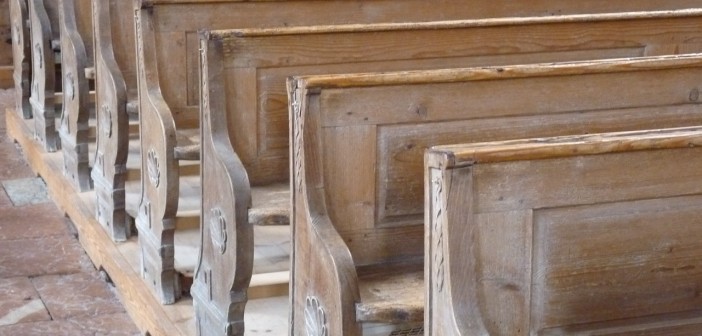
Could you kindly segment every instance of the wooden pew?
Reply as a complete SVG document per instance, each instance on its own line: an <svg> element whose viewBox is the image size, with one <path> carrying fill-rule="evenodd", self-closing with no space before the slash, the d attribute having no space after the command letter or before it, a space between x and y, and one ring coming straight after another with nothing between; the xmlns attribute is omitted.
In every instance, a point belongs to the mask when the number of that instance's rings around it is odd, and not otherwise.
<svg viewBox="0 0 702 336"><path fill-rule="evenodd" d="M30 119L32 116L32 110L29 103L31 74L31 47L29 33L29 24L27 0L10 0L9 2L13 57L13 78L15 86L15 111L25 119Z"/></svg>
<svg viewBox="0 0 702 336"><path fill-rule="evenodd" d="M139 181L141 165L138 161L138 131L136 49L134 29L134 5L131 1L113 0L92 0L93 20L95 64L95 96L98 131L96 135L95 149L89 152L95 154L95 162L92 168L91 175L96 196L96 217L114 241L124 241L130 236L130 220L126 212L125 188L128 180Z"/></svg>
<svg viewBox="0 0 702 336"><path fill-rule="evenodd" d="M256 201L256 195L266 194L264 187L283 195L288 188L283 182L288 178L288 149L285 77L290 75L433 68L441 67L584 59L640 55L699 49L699 45L686 44L698 30L694 11L677 12L633 13L590 16L567 16L413 24L319 27L298 27L279 29L241 29L203 33L202 49L207 57L202 66L203 88L203 124L203 184L202 223L210 228L203 227L203 244L192 292L195 302L208 302L209 292L217 293L219 311L226 312L232 306L242 307L244 303L232 301L226 293L244 291L251 256L248 227L257 221L260 213L273 214L279 223L288 220L286 203L274 209ZM177 230L157 228L155 235L168 238L177 236ZM144 128L152 129L174 123L165 118ZM141 139L155 144L143 146L157 148L163 140ZM218 265L237 265L236 270L218 269ZM177 131L169 130L163 133L173 139ZM173 204L175 197L157 203ZM242 223L246 213L248 207L249 223ZM567 36L580 36L577 40L561 38ZM177 165L174 160L166 163L165 167ZM420 106L415 106L418 114L422 114ZM221 250L237 253L222 254Z"/></svg>
<svg viewBox="0 0 702 336"><path fill-rule="evenodd" d="M424 150L430 146L466 142L517 139L531 137L687 126L701 123L699 94L702 54L515 66L369 74L296 77L289 80L292 124L291 137L293 204L293 264L291 290L291 334L304 334L311 326L324 327L331 334L358 335L364 322L404 323L422 321L424 302L423 249L424 233L422 179ZM315 316L311 324L307 316Z"/></svg>
<svg viewBox="0 0 702 336"><path fill-rule="evenodd" d="M90 175L89 152L88 145L91 137L89 122L91 113L95 110L94 92L90 91L94 73L93 41L91 0L59 0L59 17L61 52L61 70L63 94L62 111L58 130L64 162L64 174L78 192L90 190L92 186Z"/></svg>
<svg viewBox="0 0 702 336"><path fill-rule="evenodd" d="M29 103L32 109L35 137L44 147L47 152L54 152L61 148L56 126L56 116L61 112L61 104L60 45L60 33L58 20L59 2L55 0L29 0L29 12L32 60L32 78Z"/></svg>
<svg viewBox="0 0 702 336"><path fill-rule="evenodd" d="M423 0L406 0L400 7L396 0L353 2L343 0L321 1L158 0L154 1L136 0L135 4L138 12L135 24L137 33L137 51L139 98L138 107L142 129L149 129L148 134L141 133L141 147L150 149L141 153L140 164L144 173L137 183L125 183L126 209L136 220L145 257L144 275L149 283L155 283L158 295L164 303L172 303L180 294L173 258L173 243L199 247L200 202L199 157L199 105L200 81L198 77L199 56L198 28L218 29L242 27L268 27L309 24L361 23L404 20L419 21L460 18L472 15L498 13L504 9L487 2L470 8L461 1L443 0L430 3ZM549 7L545 5L549 0L538 6L509 6L518 13L541 13ZM192 276L196 259L190 256L193 262L180 267L185 276ZM161 144L150 142L152 137L160 142L156 129L170 133ZM172 232L176 227L183 228L183 234L174 238ZM165 259L158 255L163 246ZM182 132L170 132L177 126ZM647 7L656 1L645 1ZM686 4L689 0L680 0L679 4ZM161 232L165 229L166 233L162 239Z"/></svg>
<svg viewBox="0 0 702 336"><path fill-rule="evenodd" d="M172 234L161 235L161 231L173 231L174 227L195 229L199 224L199 176L192 174L198 170L186 166L181 162L199 158L199 102L200 82L197 73L198 61L196 55L199 47L195 29L205 28L212 29L261 26L269 27L320 24L445 20L464 18L546 15L561 13L580 13L685 8L695 3L689 0L661 3L655 0L643 1L633 5L598 0L588 4L582 2L554 5L554 1L542 0L527 5L506 1L481 2L469 7L464 2L449 0L429 2L421 0L403 1L401 5L392 0L359 2L337 1L313 1L309 2L281 1L227 1L157 0L153 1L136 1L140 20L135 23L139 34L147 43L139 42L139 53L146 56L137 60L141 70L139 86L143 89L139 94L139 108L144 128L150 130L148 136L141 136L142 141L152 141L141 147L150 149L140 154L143 171L154 173L143 177L140 185L126 183L126 208L137 220L143 232L152 231L148 236L139 236L143 243L148 243L145 272L150 284L155 282L163 302L173 302L179 294L168 294L178 292L173 262L161 262L162 258L153 252L167 246L165 255L170 258L174 238ZM160 144L156 132L169 133ZM284 138L285 131L276 133L277 142ZM191 196L178 183L194 191ZM280 100L278 110L285 111L284 103ZM284 98L284 88L279 95ZM122 167L123 161L114 165ZM185 267L185 273L192 273Z"/></svg>
<svg viewBox="0 0 702 336"><path fill-rule="evenodd" d="M702 252L699 207L702 196L702 127L684 128L505 141L435 147L427 153L425 175L426 285L428 306L425 327L426 335L561 335L565 334L640 335L698 334L702 328L699 310L702 306L697 290L701 277Z"/></svg>

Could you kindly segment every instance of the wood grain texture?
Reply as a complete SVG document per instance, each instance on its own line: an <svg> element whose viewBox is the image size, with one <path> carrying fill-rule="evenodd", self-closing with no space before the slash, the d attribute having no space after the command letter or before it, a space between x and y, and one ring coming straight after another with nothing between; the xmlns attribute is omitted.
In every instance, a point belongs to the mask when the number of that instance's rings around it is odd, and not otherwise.
<svg viewBox="0 0 702 336"><path fill-rule="evenodd" d="M59 16L61 55L61 70L63 97L60 125L58 131L61 141L64 160L64 173L78 191L84 191L92 189L92 182L90 176L89 156L88 145L91 140L89 134L89 122L91 111L95 110L94 92L90 92L90 81L86 76L86 69L94 67L93 48L92 15L90 0L59 0Z"/></svg>
<svg viewBox="0 0 702 336"><path fill-rule="evenodd" d="M700 226L696 210L702 189L696 169L702 145L702 131L697 127L675 129L534 139L435 147L427 155L427 191L434 197L427 197L427 220L440 209L444 212L441 230L437 231L435 222L426 226L429 258L426 263L426 278L435 282L426 289L430 299L425 327L431 334L454 335L601 334L688 333L699 329L698 313L700 304L695 291L700 275L696 270L701 256L695 227ZM505 184L520 183L508 192L509 196L525 201L520 208L484 208L488 201L484 197ZM501 152L506 155L483 160L467 151L453 152L470 148L474 153ZM533 188L537 188L540 201L527 201ZM440 190L450 191L442 198L433 196ZM521 176L535 175L525 186ZM436 242L441 240L447 244L438 250ZM512 148L513 157L502 150ZM510 297L520 299L511 304ZM448 285L437 286L442 281Z"/></svg>
<svg viewBox="0 0 702 336"><path fill-rule="evenodd" d="M406 72L292 77L289 81L290 94L292 178L294 209L293 329L300 333L307 295L327 291L308 280L318 269L308 263L309 257L334 252L325 258L343 258L349 252L356 267L419 259L443 260L445 268L425 271L427 277L456 271L456 279L473 279L478 266L483 273L479 292L463 289L453 292L451 280L428 279L425 286L445 288L443 295L426 295L430 302L464 302L499 296L498 304L470 311L475 320L438 314L437 325L446 327L435 334L451 333L454 322L477 333L514 334L529 329L530 294L526 291L531 272L520 264L530 264L531 255L523 251L531 245L533 209L564 206L576 200L589 201L646 197L664 185L672 195L698 193L697 186L681 182L696 175L692 170L680 171L676 178L637 185L637 181L660 172L640 155L622 156L615 160L599 160L578 190L566 183L583 169L537 162L473 169L465 178L449 171L431 182L452 181L451 188L423 197L423 191L437 186L421 184L423 151L433 145L548 136L695 125L699 123L699 104L696 98L700 55L679 56L540 64L485 68L455 69L450 77L445 70L414 71L404 86L401 78ZM461 238L475 234L461 229L435 228L436 234L443 233L443 239L426 238L422 225L446 222L446 208L481 214L479 227L487 227L476 248L511 245L514 249L486 253L485 258L502 262L496 266L451 264L449 252L453 248L464 252ZM329 296L318 299L343 308L339 320L359 321L352 306L345 306ZM638 174L613 180L610 171L627 160ZM311 233L330 229L342 242L312 242ZM445 200L430 214L422 210L425 199ZM447 198L462 188L475 192L458 201ZM491 230L521 222L520 230L503 233ZM490 176L510 175L512 179L487 185ZM659 155L661 162L673 160L679 152L669 151ZM509 326L498 322L507 313L515 322ZM353 287L344 287L345 295L353 297ZM457 220L466 219L463 212L451 215ZM340 273L336 278L349 277L349 273ZM538 183L548 178L553 184ZM495 159L504 156L494 150ZM334 289L349 282L336 283ZM563 150L563 156L573 151Z"/></svg>
<svg viewBox="0 0 702 336"><path fill-rule="evenodd" d="M13 68L12 77L14 81L15 95L15 111L22 114L23 118L28 119L32 117L32 110L29 102L32 73L31 47L29 27L28 5L26 0L9 0L9 11L12 36Z"/></svg>
<svg viewBox="0 0 702 336"><path fill-rule="evenodd" d="M136 91L136 78L135 74L136 60L135 43L133 34L125 34L130 29L119 29L123 27L131 27L135 24L131 5L126 1L111 0L107 1L93 0L92 4L96 78L95 87L95 101L97 125L99 130L96 134L95 162L92 166L91 175L94 185L96 200L96 217L102 226L107 230L114 241L124 241L130 236L129 219L127 215L125 187L129 176L127 161L130 154L129 146L130 136L136 133L129 129L128 103L136 100L133 94L130 100L129 91ZM140 155L137 149L132 155L132 161ZM139 173L131 178L139 180Z"/></svg>
<svg viewBox="0 0 702 336"><path fill-rule="evenodd" d="M55 94L61 91L60 69L57 65L54 47L59 47L58 43L60 31L59 24L58 1L29 0L29 17L32 48L32 81L30 93L30 102L35 128L35 135L39 142L43 144L47 152L54 152L60 149L60 140L56 126L56 120L60 112L60 104L55 103Z"/></svg>
<svg viewBox="0 0 702 336"><path fill-rule="evenodd" d="M285 180L288 163L285 90L282 84L286 77L292 75L313 75L412 70L568 61L655 55L669 50L665 48L649 48L655 46L671 45L674 52L678 46L693 43L700 19L697 12L682 11L675 16L667 12L651 16L642 15L609 20L598 20L596 16L580 21L570 20L568 16L559 16L521 26L516 23L490 26L477 25L472 21L460 21L461 25L428 23L412 25L400 25L402 29L388 29L384 27L350 25L343 28L327 26L295 27L259 30L257 34L237 34L238 30L230 30L208 37L212 39L223 39L227 82L242 82L227 89L228 97L256 97L256 103L224 98L227 102L231 135L235 148L249 170L254 184L267 183ZM253 113L242 108L256 105L256 118L243 116ZM335 85L353 85L354 76L348 83L337 81ZM499 69L486 69L485 76L491 71ZM244 93L255 90L257 95ZM411 80L413 74L409 72L407 80ZM246 70L246 77L239 76Z"/></svg>

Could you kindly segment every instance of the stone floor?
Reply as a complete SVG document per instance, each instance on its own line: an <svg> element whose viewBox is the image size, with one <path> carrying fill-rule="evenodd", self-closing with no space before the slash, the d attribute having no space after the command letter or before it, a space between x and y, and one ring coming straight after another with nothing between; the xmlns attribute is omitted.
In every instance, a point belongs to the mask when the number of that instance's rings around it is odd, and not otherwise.
<svg viewBox="0 0 702 336"><path fill-rule="evenodd" d="M5 106L12 102L12 91L0 89L0 335L139 335L139 331L126 313L112 286L102 279L80 246L71 223L47 197L44 182L35 176L25 162L18 147L10 141L6 134L5 119Z"/></svg>

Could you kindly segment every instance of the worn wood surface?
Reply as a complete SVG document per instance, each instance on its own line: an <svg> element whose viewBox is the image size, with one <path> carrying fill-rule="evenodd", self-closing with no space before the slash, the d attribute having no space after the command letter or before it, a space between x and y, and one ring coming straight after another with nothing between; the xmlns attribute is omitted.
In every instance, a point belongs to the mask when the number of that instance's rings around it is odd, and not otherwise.
<svg viewBox="0 0 702 336"><path fill-rule="evenodd" d="M32 66L31 53L31 46L29 28L29 18L27 0L9 0L10 20L12 39L12 56L13 62L12 77L14 82L15 94L15 111L22 114L23 118L28 119L32 117L32 110L29 101L32 76L31 71Z"/></svg>
<svg viewBox="0 0 702 336"><path fill-rule="evenodd" d="M61 108L61 104L56 102L56 93L61 91L60 60L60 37L58 1L53 0L28 0L32 59L32 78L29 102L32 108L32 116L34 120L34 130L37 140L42 143L47 152L54 152L60 149L60 140L56 125Z"/></svg>
<svg viewBox="0 0 702 336"><path fill-rule="evenodd" d="M700 300L692 290L702 275L695 269L702 259L698 230L699 220L696 208L702 198L697 166L702 145L702 128L688 128L568 137L560 137L434 147L426 156L427 255L425 271L428 308L424 327L431 335L468 335L591 334L640 334L645 331L664 334L702 330L699 323Z"/></svg>
<svg viewBox="0 0 702 336"><path fill-rule="evenodd" d="M94 152L98 164L92 166L91 177L93 181L97 199L96 215L99 221L115 241L125 241L130 235L130 220L127 215L125 187L128 180L139 181L139 174L131 174L128 165L128 158L139 158L138 144L136 152L130 152L130 139L138 138L138 130L129 129L130 121L138 120L138 112L136 106L136 52L135 48L133 4L129 1L112 0L106 1L92 0L96 83L95 81L96 101L96 117L100 126L95 139L97 146ZM137 171L142 168L137 164ZM130 102L132 106L130 118Z"/></svg>
<svg viewBox="0 0 702 336"><path fill-rule="evenodd" d="M699 125L699 73L702 69L702 55L688 55L546 64L354 75L297 76L290 80L292 128L293 244L292 324L294 332L303 333L307 297L314 296L327 307L328 326L333 330L353 331L358 320L353 303L360 302L355 266L382 265L400 260L422 260L424 249L422 174L424 150L430 146L460 142L518 139L528 137ZM498 195L490 194L499 201L483 211L513 211L507 215L520 217L533 205L528 198L514 198L506 191ZM545 192L544 198L556 200L578 197L574 194L557 194L534 188L533 198ZM514 179L504 187L519 189L529 183ZM505 257L518 263L520 252L507 251ZM505 298L505 307L520 301L519 297ZM548 172L554 176L564 173L554 168ZM483 210L483 204L476 200L474 206ZM613 185L603 179L600 186ZM518 246L518 237L512 242Z"/></svg>
<svg viewBox="0 0 702 336"><path fill-rule="evenodd" d="M90 0L59 0L59 14L62 88L63 98L60 125L58 129L64 161L64 173L77 190L84 191L92 189L92 181L90 177L89 155L88 146L90 141L89 124L90 114L94 113L95 107L94 92L91 92L91 82L86 76L86 69L93 69L94 63L93 50L92 13Z"/></svg>

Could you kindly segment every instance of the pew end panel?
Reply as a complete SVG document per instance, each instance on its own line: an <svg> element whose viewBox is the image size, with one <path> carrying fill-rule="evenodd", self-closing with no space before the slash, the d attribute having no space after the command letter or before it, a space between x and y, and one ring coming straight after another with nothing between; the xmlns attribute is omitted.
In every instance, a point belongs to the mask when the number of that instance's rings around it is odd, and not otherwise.
<svg viewBox="0 0 702 336"><path fill-rule="evenodd" d="M351 254L359 289L365 279L359 270L371 265L391 265L399 261L421 261L424 254L423 205L423 151L430 146L465 141L483 141L554 135L684 126L699 124L699 100L694 93L698 91L702 59L700 54L493 67L347 75L304 76L290 78L291 129L292 183L295 219L294 231L292 325L296 333L303 330L304 302L299 291L321 291L314 287L300 289L299 281L315 275L299 254L316 237L300 236L306 226L314 226L314 217L305 224L296 213L307 206L294 188L308 174L306 166L314 159L320 200L331 227L344 244L337 247ZM358 314L365 302L363 297L355 305L355 321L362 321ZM514 242L524 241L516 232L510 239ZM422 303L415 311L424 314ZM315 132L314 137L297 131ZM511 256L520 256L519 252L512 251ZM505 99L504 92L514 93ZM423 294L424 285L416 289ZM411 294L402 299L411 300Z"/></svg>
<svg viewBox="0 0 702 336"><path fill-rule="evenodd" d="M290 150L293 157L303 161L296 161L290 172L293 206L291 215L293 270L290 286L291 314L291 334L326 334L362 335L362 329L355 317L355 303L360 301L360 291L353 259L343 239L334 227L328 213L325 203L323 180L321 174L322 166L318 142L305 141L308 137L318 140L318 116L307 113L307 105L316 103L294 79L288 80L291 119L290 134L293 144Z"/></svg>
<svg viewBox="0 0 702 336"><path fill-rule="evenodd" d="M32 108L32 116L34 120L34 127L35 137L44 147L47 152L54 152L60 149L60 140L56 126L56 117L61 104L56 102L57 98L56 93L61 91L60 76L56 76L59 68L54 50L59 48L58 1L29 0L29 11L32 58L32 81L30 93L30 104Z"/></svg>
<svg viewBox="0 0 702 336"><path fill-rule="evenodd" d="M29 101L32 76L31 71L32 66L31 51L31 42L30 38L28 5L26 0L11 0L9 4L10 10L12 40L13 56L13 78L15 86L15 111L25 119L32 119L32 109Z"/></svg>
<svg viewBox="0 0 702 336"><path fill-rule="evenodd" d="M77 190L81 192L92 189L92 181L90 177L89 152L88 145L90 140L89 127L90 114L94 107L94 98L90 90L90 83L85 70L93 66L93 38L90 28L92 28L92 12L90 6L90 0L59 0L59 16L61 52L62 61L61 68L63 96L62 111L58 131L62 146L62 152L64 160L64 174Z"/></svg>
<svg viewBox="0 0 702 336"><path fill-rule="evenodd" d="M682 330L699 330L697 314L702 303L694 291L702 275L696 269L702 259L696 210L702 195L699 172L702 135L700 127L533 139L435 147L426 154L426 268L428 308L425 329L431 335L475 335L636 334L646 331L664 334Z"/></svg>
<svg viewBox="0 0 702 336"><path fill-rule="evenodd" d="M126 210L126 197L125 190L128 177L127 162L129 151L129 118L127 109L128 97L127 82L124 77L123 72L115 57L115 47L121 48L130 42L114 44L111 17L118 9L110 6L120 4L113 1L92 0L95 52L95 62L96 74L95 91L97 126L95 160L91 173L96 196L96 217L114 241L125 241L130 235L130 222ZM137 83L130 83L135 90ZM129 13L128 9L121 11ZM133 12L129 17L133 18Z"/></svg>
<svg viewBox="0 0 702 336"><path fill-rule="evenodd" d="M201 236L200 253L191 291L196 312L197 330L198 335L243 335L245 330L244 325L244 311L247 300L247 291L251 280L254 260L254 245L253 228L248 219L252 201L248 177L243 165L233 150L229 139L225 113L211 113L212 110L219 111L225 108L223 98L224 92L220 41L201 40L201 76L202 90L201 99L202 161L210 163L201 167L201 179L203 187L201 209Z"/></svg>
<svg viewBox="0 0 702 336"><path fill-rule="evenodd" d="M169 108L162 95L158 83L158 70L156 66L156 56L151 48L144 48L144 45L153 45L154 39L153 24L148 10L136 11L135 22L137 37L138 77L141 156L141 196L135 221L139 234L139 243L142 260L142 276L148 285L152 287L163 304L173 304L181 295L180 281L174 266L174 242L175 218L178 207L179 180L176 173L178 169L173 150L176 145L176 126Z"/></svg>

